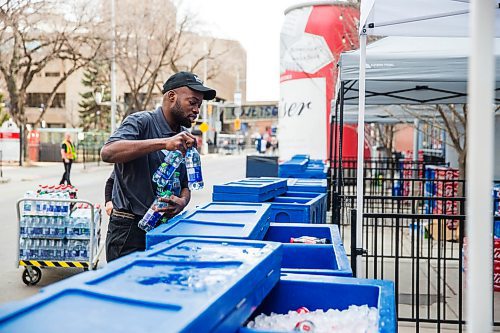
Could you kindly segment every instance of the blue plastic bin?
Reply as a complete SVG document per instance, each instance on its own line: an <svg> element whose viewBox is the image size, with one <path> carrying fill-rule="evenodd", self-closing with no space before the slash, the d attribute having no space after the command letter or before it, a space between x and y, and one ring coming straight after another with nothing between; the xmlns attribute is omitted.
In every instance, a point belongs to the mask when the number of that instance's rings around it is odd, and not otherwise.
<svg viewBox="0 0 500 333"><path fill-rule="evenodd" d="M302 178L323 179L327 179L327 173L326 169L325 164L322 160L314 159L310 159L309 155L294 155L291 159L280 164L278 172L279 177L286 178Z"/></svg>
<svg viewBox="0 0 500 333"><path fill-rule="evenodd" d="M271 222L282 222L286 223L291 222L309 223L322 224L326 222L327 194L322 193L292 192L288 192L267 202L271 203L270 218Z"/></svg>
<svg viewBox="0 0 500 333"><path fill-rule="evenodd" d="M284 162L279 165L279 169L278 169L280 177L282 172L287 173L298 173L302 172L307 168L309 160L304 158L291 158L293 159Z"/></svg>
<svg viewBox="0 0 500 333"><path fill-rule="evenodd" d="M287 182L288 191L297 192L323 193L327 193L328 187L326 179L315 179L289 178Z"/></svg>
<svg viewBox="0 0 500 333"><path fill-rule="evenodd" d="M287 183L286 179L262 177L264 178L248 178L223 184L213 186L213 200L216 201L241 202L263 202L285 193L287 190Z"/></svg>
<svg viewBox="0 0 500 333"><path fill-rule="evenodd" d="M308 166L309 165L313 165L320 166L324 168L326 164L325 163L323 160L319 159L311 159L310 158Z"/></svg>
<svg viewBox="0 0 500 333"><path fill-rule="evenodd" d="M309 161L310 159L310 155L308 154L297 154L293 156L292 156L291 160L295 160L297 159L301 160L305 159Z"/></svg>
<svg viewBox="0 0 500 333"><path fill-rule="evenodd" d="M281 258L281 245L276 243L205 239L177 239L168 244L159 245L153 250L136 253L114 261L100 270L84 273L51 286L36 296L3 309L0 315L0 332L83 332L149 332L209 332L237 331L240 326L279 280L279 270Z"/></svg>
<svg viewBox="0 0 500 333"><path fill-rule="evenodd" d="M294 223L271 223L271 224L264 238L265 241L270 241L283 243L283 259L281 269L282 273L290 273L313 274L352 277L352 270L339 234L338 226L332 225L317 225ZM290 243L290 238L298 238L302 236L310 236L320 238L326 238L330 244L304 244Z"/></svg>
<svg viewBox="0 0 500 333"><path fill-rule="evenodd" d="M279 314L284 314L291 310L295 310L301 307L305 307L312 311L320 309L326 310L331 309L345 310L351 305L375 307L379 310L379 333L392 333L397 331L397 323L394 286L393 282L387 281L340 277L285 274L276 286L252 315L251 319L262 313L269 315L272 312ZM264 331L242 327L239 333L255 333ZM289 332L294 332L292 328Z"/></svg>
<svg viewBox="0 0 500 333"><path fill-rule="evenodd" d="M261 240L264 236L269 226L271 213L270 204L264 203L236 203L218 202L204 205L175 217L166 224L161 225L146 234L146 248L148 249L157 244L176 237L194 237L227 238Z"/></svg>
<svg viewBox="0 0 500 333"><path fill-rule="evenodd" d="M280 168L279 171L279 177L286 178L299 178L320 179L327 179L327 171L325 168L314 166L309 167L309 165L305 170L301 171L294 172Z"/></svg>

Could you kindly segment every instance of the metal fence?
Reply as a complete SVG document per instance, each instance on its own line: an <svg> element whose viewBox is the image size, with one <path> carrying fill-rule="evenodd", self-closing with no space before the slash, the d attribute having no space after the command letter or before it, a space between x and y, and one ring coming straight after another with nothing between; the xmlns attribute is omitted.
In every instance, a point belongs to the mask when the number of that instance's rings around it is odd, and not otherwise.
<svg viewBox="0 0 500 333"><path fill-rule="evenodd" d="M419 332L423 328L431 328L439 332L444 328L462 332L465 326L464 293L467 266L463 256L464 238L466 227L465 212L464 181L455 179L438 179L430 180L425 178L426 163L409 161L402 164L400 160L383 159L364 161L364 209L362 225L363 244L356 244L356 161L342 161L340 166L334 163L330 175L332 210L332 222L339 225L346 250L351 258L352 269L356 271L356 256L351 253L361 253L362 272L356 272L358 277L391 280L395 282L398 320L415 326L415 331ZM429 197L426 188L432 180L434 186L454 189ZM500 326L500 314L496 308L492 309L496 326ZM485 245L485 252L492 248ZM493 219L500 221L500 216Z"/></svg>

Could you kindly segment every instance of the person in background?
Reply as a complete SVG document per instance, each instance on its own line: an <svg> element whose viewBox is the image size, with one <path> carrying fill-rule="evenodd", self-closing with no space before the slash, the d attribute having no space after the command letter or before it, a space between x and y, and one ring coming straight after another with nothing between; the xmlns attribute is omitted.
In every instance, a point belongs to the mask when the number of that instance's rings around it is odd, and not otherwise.
<svg viewBox="0 0 500 333"><path fill-rule="evenodd" d="M190 72L180 72L171 76L165 83L162 90L163 96L162 105L152 112L139 112L129 115L120 126L110 137L101 151L102 161L114 164L114 181L111 199L113 207L110 218L106 242L106 257L108 262L133 252L145 250L145 232L138 227L138 223L155 200L158 186L151 178L161 164L169 151L178 150L185 154L187 149L196 145L196 138L186 130L196 121L203 100L210 100L216 97L216 91L205 86L200 78ZM160 200L167 203L167 207L158 209L167 217L172 217L181 212L190 201L190 191L188 187L186 168L182 163L178 168L182 189L179 197L173 195L168 198L160 198Z"/></svg>
<svg viewBox="0 0 500 333"><path fill-rule="evenodd" d="M106 182L105 187L105 210L108 216L111 216L112 210L113 210L112 195L115 174L113 170Z"/></svg>
<svg viewBox="0 0 500 333"><path fill-rule="evenodd" d="M60 184L72 185L70 180L70 176L71 168L73 162L76 158L76 151L74 146L71 141L71 137L70 133L66 132L65 137L62 143L61 148L61 157L63 161L64 167L64 173L60 182Z"/></svg>

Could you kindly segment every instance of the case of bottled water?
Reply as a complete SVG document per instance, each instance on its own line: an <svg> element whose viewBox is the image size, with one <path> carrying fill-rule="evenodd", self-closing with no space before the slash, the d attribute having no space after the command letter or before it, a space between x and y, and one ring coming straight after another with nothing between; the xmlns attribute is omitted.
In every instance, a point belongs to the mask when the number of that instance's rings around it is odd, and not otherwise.
<svg viewBox="0 0 500 333"><path fill-rule="evenodd" d="M91 236L96 245L100 218L100 209L94 208L94 217L92 221L92 207L87 204L66 202L62 201L76 196L76 189L65 186L44 186L40 185L38 191L29 191L25 193L21 207L21 214L19 222L20 231L19 250L19 256L20 260L79 261L88 261L91 252L90 245ZM95 234L91 235L91 223Z"/></svg>

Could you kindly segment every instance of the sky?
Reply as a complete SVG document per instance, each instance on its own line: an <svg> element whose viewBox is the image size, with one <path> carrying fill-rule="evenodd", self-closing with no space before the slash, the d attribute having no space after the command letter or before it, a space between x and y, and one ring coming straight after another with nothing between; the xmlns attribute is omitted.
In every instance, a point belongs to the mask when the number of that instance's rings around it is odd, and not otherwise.
<svg viewBox="0 0 500 333"><path fill-rule="evenodd" d="M183 5L191 11L199 15L199 19L207 24L202 28L215 37L233 39L239 41L247 52L247 101L277 101L279 97L279 65L280 31L285 16L283 11L294 4L308 2L305 0L184 0Z"/></svg>

